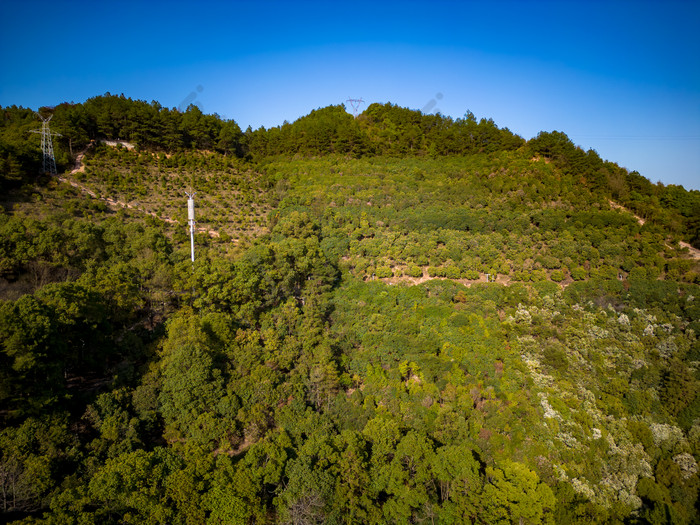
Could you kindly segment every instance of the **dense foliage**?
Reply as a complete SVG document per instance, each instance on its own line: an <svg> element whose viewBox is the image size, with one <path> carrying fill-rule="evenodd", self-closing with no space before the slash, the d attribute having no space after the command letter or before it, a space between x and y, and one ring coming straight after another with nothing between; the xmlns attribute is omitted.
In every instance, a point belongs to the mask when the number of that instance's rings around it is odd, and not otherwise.
<svg viewBox="0 0 700 525"><path fill-rule="evenodd" d="M163 152L202 150L259 161L277 155L323 156L335 154L353 157L411 156L439 158L485 153L517 151L555 163L557 173L571 176L572 182L626 206L643 218L660 224L700 248L699 192L672 185L653 184L636 172L630 172L602 159L592 149L586 152L575 146L563 132L543 132L527 143L506 128L501 129L490 119L479 120L468 110L461 119L423 113L389 104L371 104L356 120L341 106L331 106L316 110L294 122L271 128L242 131L235 121L205 114L193 104L184 111L164 107L155 101L149 103L107 93L78 104L64 103L54 108L42 108L43 115L52 114L51 128L62 135L54 139L58 167L66 170L78 152L93 142L104 139L118 139L135 143L140 150ZM33 111L14 106L2 108L3 117L0 121L0 188L10 188L39 173L41 166L38 134L28 135L29 130L40 127Z"/></svg>
<svg viewBox="0 0 700 525"><path fill-rule="evenodd" d="M0 137L3 188L7 195L0 220L0 510L3 520L27 523L698 523L700 439L700 319L698 263L677 241L698 235L700 192L656 185L574 146L562 132L543 133L529 142L472 115L456 120L376 103L355 120L340 107L323 108L289 125L241 133L236 125L190 108L184 113L120 97L106 96L54 108L59 166L71 166L71 152L84 151L83 169L68 177L73 185L39 176L38 142L25 131L37 125L31 110L5 108ZM190 264L182 191L197 189L197 260ZM137 143L135 150L89 143L117 138Z"/></svg>

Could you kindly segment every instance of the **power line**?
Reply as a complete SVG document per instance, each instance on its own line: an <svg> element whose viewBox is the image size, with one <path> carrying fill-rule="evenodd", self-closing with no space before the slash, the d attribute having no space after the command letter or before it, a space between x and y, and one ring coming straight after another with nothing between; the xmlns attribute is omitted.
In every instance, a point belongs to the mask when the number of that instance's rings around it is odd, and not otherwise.
<svg viewBox="0 0 700 525"><path fill-rule="evenodd" d="M638 136L633 135L627 136L607 136L585 135L570 135L571 138L590 140L630 140L628 141L637 140L669 140L673 141L688 140L700 140L700 136Z"/></svg>

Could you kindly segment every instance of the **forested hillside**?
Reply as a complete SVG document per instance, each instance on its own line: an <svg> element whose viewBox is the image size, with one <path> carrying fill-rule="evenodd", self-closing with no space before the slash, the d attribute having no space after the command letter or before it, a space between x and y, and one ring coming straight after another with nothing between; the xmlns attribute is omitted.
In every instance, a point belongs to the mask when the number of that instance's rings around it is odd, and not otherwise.
<svg viewBox="0 0 700 525"><path fill-rule="evenodd" d="M5 107L0 125L0 420L0 517L10 523L698 523L700 476L700 260L680 240L700 248L700 192L651 182L572 144L563 132L544 132L528 141L470 113L458 120L375 103L355 120L342 106L325 107L277 128L241 131L237 124L191 107L183 112L107 94L84 102L40 109L52 118L60 179L43 176L36 115L29 109ZM196 262L190 263L184 191L197 191ZM133 150L101 143L118 139L136 144Z"/></svg>

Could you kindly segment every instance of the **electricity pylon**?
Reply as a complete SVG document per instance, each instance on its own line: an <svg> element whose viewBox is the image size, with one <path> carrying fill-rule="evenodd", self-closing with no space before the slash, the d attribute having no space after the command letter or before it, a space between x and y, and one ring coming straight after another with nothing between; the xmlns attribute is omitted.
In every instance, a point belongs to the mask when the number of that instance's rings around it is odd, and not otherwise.
<svg viewBox="0 0 700 525"><path fill-rule="evenodd" d="M60 134L55 132L51 132L49 128L49 122L53 115L52 115L47 118L42 117L39 113L36 113L38 117L42 120L42 130L32 130L29 132L37 133L41 133L41 143L43 158L43 171L53 176L57 176L57 171L52 142L52 135L59 136L63 136Z"/></svg>
<svg viewBox="0 0 700 525"><path fill-rule="evenodd" d="M363 99L354 99L350 98L345 102L349 102L353 110L354 117L357 118L360 105L365 102L364 101Z"/></svg>

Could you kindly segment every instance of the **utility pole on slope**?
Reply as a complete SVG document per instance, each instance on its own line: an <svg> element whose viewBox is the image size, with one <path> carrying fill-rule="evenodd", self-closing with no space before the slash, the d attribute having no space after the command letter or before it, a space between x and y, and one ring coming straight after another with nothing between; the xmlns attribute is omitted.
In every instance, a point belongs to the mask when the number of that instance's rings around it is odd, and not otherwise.
<svg viewBox="0 0 700 525"><path fill-rule="evenodd" d="M59 136L63 136L60 134L55 132L51 132L49 128L49 122L53 115L52 115L47 118L42 117L39 113L35 113L42 121L42 126L41 130L29 130L33 133L41 133L41 143L43 158L43 171L53 176L57 176L57 171L52 142L52 135Z"/></svg>
<svg viewBox="0 0 700 525"><path fill-rule="evenodd" d="M191 260L193 264L195 260L194 247L195 216L194 213L194 197L196 194L196 192L191 193L185 192L188 197L188 223L190 227L191 247Z"/></svg>

